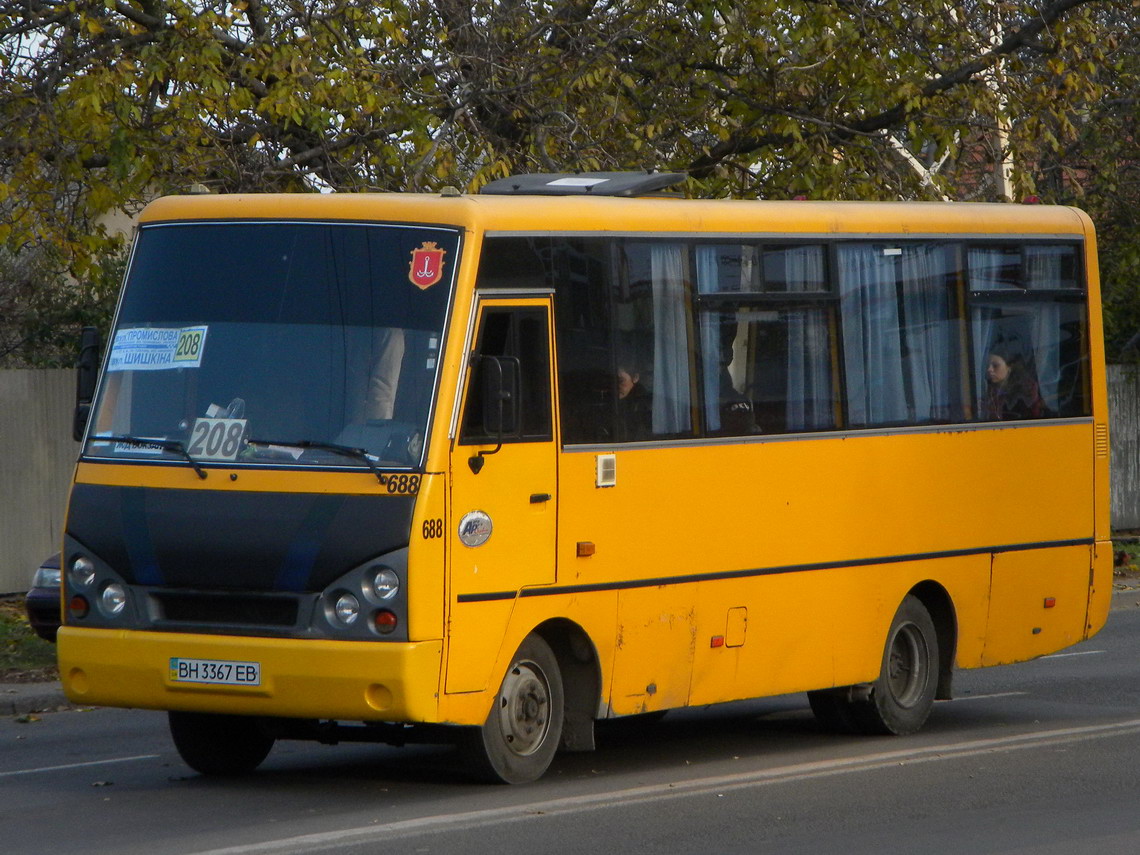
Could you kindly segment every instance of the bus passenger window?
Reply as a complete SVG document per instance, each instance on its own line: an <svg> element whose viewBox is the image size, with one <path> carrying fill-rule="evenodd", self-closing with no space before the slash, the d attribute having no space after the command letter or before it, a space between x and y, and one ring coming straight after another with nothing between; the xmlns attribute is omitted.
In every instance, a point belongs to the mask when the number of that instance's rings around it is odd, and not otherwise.
<svg viewBox="0 0 1140 855"><path fill-rule="evenodd" d="M697 246L695 255L701 311L699 315L705 435L724 436L825 430L837 427L834 342L836 300L828 289L823 245L710 244Z"/></svg>
<svg viewBox="0 0 1140 855"><path fill-rule="evenodd" d="M703 350L706 433L713 435L737 436L758 433L780 433L834 429L836 425L835 395L831 346L835 312L829 304L803 307L723 305L717 312L705 311L701 316Z"/></svg>
<svg viewBox="0 0 1140 855"><path fill-rule="evenodd" d="M616 442L615 406L616 388L610 299L614 272L615 242L607 239L561 239L554 251L555 319L557 335L561 439L567 444ZM638 367L643 385L650 366L639 362Z"/></svg>
<svg viewBox="0 0 1140 855"><path fill-rule="evenodd" d="M957 303L959 257L955 245L938 242L912 241L858 242L840 245L837 255L849 426L858 427L911 424L943 424L961 421L965 414L961 347ZM997 265L994 276L1005 268Z"/></svg>
<svg viewBox="0 0 1140 855"><path fill-rule="evenodd" d="M967 258L975 392L978 400L977 417L982 420L995 420L1083 416L1089 414L1087 330L1084 287L1079 277L1077 248L1068 244L1044 243L1021 246L969 246Z"/></svg>
<svg viewBox="0 0 1140 855"><path fill-rule="evenodd" d="M693 364L691 280L688 245L673 241L627 241L620 247L620 274L612 284L614 338L618 351L633 354L638 364L641 383L650 394L651 435L647 439L687 437L695 434ZM618 436L619 440L636 438Z"/></svg>

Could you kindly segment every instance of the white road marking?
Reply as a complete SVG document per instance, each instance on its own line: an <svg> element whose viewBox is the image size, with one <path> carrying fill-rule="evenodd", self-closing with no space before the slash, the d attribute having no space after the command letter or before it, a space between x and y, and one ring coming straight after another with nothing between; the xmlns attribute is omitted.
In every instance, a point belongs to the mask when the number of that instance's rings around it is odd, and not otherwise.
<svg viewBox="0 0 1140 855"><path fill-rule="evenodd" d="M541 816L573 814L665 800L682 796L724 792L898 766L940 761L1104 738L1140 732L1140 718L1115 723L1068 728L914 749L885 752L858 757L798 764L783 767L681 781L468 812L434 815L387 823L210 850L196 855L234 855L308 853L335 851L347 845L373 843L402 837L468 830L498 824L523 821Z"/></svg>
<svg viewBox="0 0 1140 855"><path fill-rule="evenodd" d="M161 755L149 754L95 761L11 771L0 772L0 777L6 777L74 769L104 765L131 762L147 759L155 759Z"/></svg>
<svg viewBox="0 0 1140 855"><path fill-rule="evenodd" d="M1021 691L1009 691L1011 692L994 693L978 695L967 695L955 698L943 702L953 702L979 700L1027 695L1029 692Z"/></svg>
<svg viewBox="0 0 1140 855"><path fill-rule="evenodd" d="M1090 655L1103 654L1107 652L1103 650L1091 650L1087 651L1081 651L1066 653L1053 654L1040 657L1044 659L1063 658L1068 657Z"/></svg>

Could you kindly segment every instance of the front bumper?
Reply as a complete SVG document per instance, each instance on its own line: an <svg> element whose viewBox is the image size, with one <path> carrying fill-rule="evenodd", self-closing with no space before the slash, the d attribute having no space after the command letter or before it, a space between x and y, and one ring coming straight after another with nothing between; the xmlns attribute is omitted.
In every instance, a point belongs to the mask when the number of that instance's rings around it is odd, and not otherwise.
<svg viewBox="0 0 1140 855"><path fill-rule="evenodd" d="M402 643L347 642L310 639L280 639L64 627L58 633L59 670L66 696L77 704L348 721L434 722L438 720L442 640ZM205 685L176 682L169 679L171 658L260 662L262 682L257 686Z"/></svg>

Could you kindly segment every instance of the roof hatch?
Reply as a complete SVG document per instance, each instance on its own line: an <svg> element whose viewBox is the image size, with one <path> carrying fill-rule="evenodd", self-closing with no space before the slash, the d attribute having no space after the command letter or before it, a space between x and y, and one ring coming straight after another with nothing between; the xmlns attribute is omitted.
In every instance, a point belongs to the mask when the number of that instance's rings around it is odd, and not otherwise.
<svg viewBox="0 0 1140 855"><path fill-rule="evenodd" d="M634 172L584 172L580 173L541 173L518 175L492 181L480 189L480 194L503 195L536 195L551 196L576 195L631 197L647 195L678 184L688 177L681 173Z"/></svg>

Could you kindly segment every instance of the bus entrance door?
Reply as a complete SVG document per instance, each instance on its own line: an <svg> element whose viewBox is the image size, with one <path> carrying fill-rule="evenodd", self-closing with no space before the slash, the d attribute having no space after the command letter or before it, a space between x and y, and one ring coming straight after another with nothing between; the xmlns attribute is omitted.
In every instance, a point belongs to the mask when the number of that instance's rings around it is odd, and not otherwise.
<svg viewBox="0 0 1140 855"><path fill-rule="evenodd" d="M555 582L557 455L553 430L549 294L525 299L482 299L478 306L475 345L471 355L457 437L451 461L450 571L446 691L450 693L485 690L518 592L525 587Z"/></svg>

